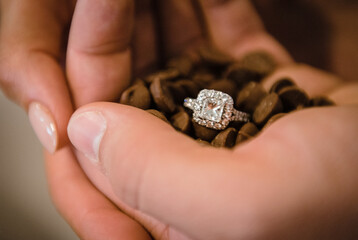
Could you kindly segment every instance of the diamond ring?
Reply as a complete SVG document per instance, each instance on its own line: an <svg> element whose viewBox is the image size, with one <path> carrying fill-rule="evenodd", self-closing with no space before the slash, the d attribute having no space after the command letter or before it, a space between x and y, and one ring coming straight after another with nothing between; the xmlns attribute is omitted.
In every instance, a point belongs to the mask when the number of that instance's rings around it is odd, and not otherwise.
<svg viewBox="0 0 358 240"><path fill-rule="evenodd" d="M250 118L249 114L237 110L233 108L234 102L231 96L225 93L219 91L213 90L203 89L198 93L197 99L187 98L184 99L184 106L192 110L193 110L193 121L205 127L214 129L219 130L223 130L228 126L231 121L239 121L248 122Z"/></svg>

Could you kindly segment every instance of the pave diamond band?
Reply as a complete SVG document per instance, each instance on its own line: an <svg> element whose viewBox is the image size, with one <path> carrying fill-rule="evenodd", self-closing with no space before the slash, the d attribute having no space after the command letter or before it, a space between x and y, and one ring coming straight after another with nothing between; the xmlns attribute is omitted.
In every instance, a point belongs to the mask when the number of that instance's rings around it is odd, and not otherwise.
<svg viewBox="0 0 358 240"><path fill-rule="evenodd" d="M184 101L184 106L192 110L193 110L193 121L203 126L214 129L221 130L225 129L231 121L239 121L248 122L250 118L249 114L234 109L234 104L233 100L231 96L225 93L219 91L213 90L204 89L199 92L197 99L187 98Z"/></svg>
<svg viewBox="0 0 358 240"><path fill-rule="evenodd" d="M248 122L250 119L250 115L247 113L233 109L233 113L231 119L231 121L237 121Z"/></svg>

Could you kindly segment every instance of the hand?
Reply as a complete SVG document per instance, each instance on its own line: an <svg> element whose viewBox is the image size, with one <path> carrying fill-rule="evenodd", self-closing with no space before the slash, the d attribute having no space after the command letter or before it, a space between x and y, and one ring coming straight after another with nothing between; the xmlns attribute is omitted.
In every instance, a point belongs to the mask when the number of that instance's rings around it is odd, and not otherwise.
<svg viewBox="0 0 358 240"><path fill-rule="evenodd" d="M76 1L72 0L38 0L34 1L18 0L1 0L1 12L0 77L0 84L5 93L27 111L33 127L44 147L51 153L64 146L68 143L66 129L69 118L74 108L92 101L105 100L112 101L116 99L120 91L128 84L130 76L130 54L128 48L128 43L131 37L132 28L130 15L133 7L131 1L121 1L117 4L112 1L100 1L104 4L89 0ZM100 20L101 14L111 16L106 25ZM63 67L66 62L66 73ZM122 17L125 21L120 21Z"/></svg>
<svg viewBox="0 0 358 240"><path fill-rule="evenodd" d="M352 97L343 99L356 105L308 109L293 113L277 121L253 140L231 151L201 146L191 139L177 132L166 123L143 111L130 107L112 103L94 103L79 109L71 119L69 127L69 136L73 144L86 156L99 156L94 166L105 174L100 176L86 158L81 158L81 163L93 183L127 213L132 215L151 231L152 227L147 217L153 218L167 226L165 237L154 235L158 239L175 239L172 229L176 229L185 236L195 239L356 239L358 235L357 209L358 195L357 159L358 151L354 143L358 137L358 84L354 86L344 87L331 91L330 95L339 105L341 97L351 93ZM299 85L305 85L307 73L315 75L317 82L328 80L325 74L308 69L296 75L292 69L285 74L295 75Z"/></svg>
<svg viewBox="0 0 358 240"><path fill-rule="evenodd" d="M255 13L247 1L223 1L221 6L218 1L207 1L203 7L212 39L221 50L226 50L235 57L241 57L245 52L255 49L265 49L274 54L280 63L289 63L290 59L285 51L268 35L264 31ZM106 226L110 228L115 225L115 221L110 222L110 214L106 214L107 205L95 198L90 204L81 195L92 196L90 187L84 176L77 174L78 166L74 164L75 158L68 149L53 156L46 156L51 161L47 161L52 193L55 203L71 225L75 227L79 234L83 236L90 236L91 229L80 223L82 219L89 220L86 216L107 216L108 221L96 226ZM82 157L81 163L95 184L120 206L122 210L129 214L135 219L141 221L155 238L185 238L185 234L192 235L189 231L176 232L152 218L125 205L115 197L106 179ZM309 89L311 94L323 93L332 89L339 84L338 79L314 70L304 66L290 66L277 71L276 75L292 75L295 80L300 79L299 86ZM174 1L166 1L166 15L173 17L162 22L173 22L178 18L174 13L184 16L180 20L190 22L192 27L196 25L188 11L188 2L182 0L180 4ZM177 53L193 44L192 39L197 40L202 35L190 34L181 34L175 29L168 39L177 40L179 36L199 36L188 38L187 44L182 44ZM121 110L121 114L129 113L121 119L136 122L131 111L139 112L139 116L144 113L138 110ZM157 126L153 131L161 130L165 125L159 126L151 121L157 120L144 115L145 119L151 119L139 128L144 130L146 125ZM137 130L127 135L132 139L136 136ZM62 194L71 194L71 199L63 199ZM188 31L186 24L184 33L197 33L197 31ZM303 81L308 77L317 81ZM183 230L180 226L173 224L173 226ZM344 96L338 92L337 98ZM84 216L83 211L91 213ZM170 45L171 41L163 41ZM151 153L159 152L154 149ZM99 234L98 239L104 238ZM128 150L125 145L123 151ZM132 156L139 160L139 156ZM133 140L128 142L133 145ZM98 108L102 110L101 104ZM160 220L164 219L154 216ZM189 141L185 138L184 142ZM157 189L154 194L157 195Z"/></svg>
<svg viewBox="0 0 358 240"><path fill-rule="evenodd" d="M63 0L39 0L35 1L17 0L1 0L1 10L0 79L1 86L7 95L28 111L31 122L42 143L48 151L52 153L57 149L62 148L61 152L73 153L70 147L66 147L67 137L67 124L74 107L93 101L104 100L115 100L121 91L128 83L130 76L130 52L128 46L132 31L131 18L133 11L133 5L131 1ZM62 166L69 167L58 173L67 178L72 173L78 181L65 191L68 195L61 194L60 199L70 201L70 196L75 197L78 193L86 192L86 196L81 195L81 205L70 209L72 215L81 216L80 225L72 225L80 236L89 239L100 235L100 239L119 236L128 239L149 239L148 235L140 225L121 212L105 197L90 184L75 161L67 164L60 160ZM87 229L87 235L83 235L78 229ZM77 185L81 185L81 191L71 192L75 190ZM112 17L103 24L104 16ZM106 226L108 220L115 223ZM68 36L68 29L71 23L71 29ZM66 61L66 73L63 66Z"/></svg>

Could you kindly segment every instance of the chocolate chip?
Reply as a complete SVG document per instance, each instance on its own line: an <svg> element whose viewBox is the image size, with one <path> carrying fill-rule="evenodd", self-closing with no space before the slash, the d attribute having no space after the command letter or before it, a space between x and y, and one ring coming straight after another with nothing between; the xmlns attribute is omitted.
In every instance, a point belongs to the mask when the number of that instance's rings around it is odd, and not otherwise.
<svg viewBox="0 0 358 240"><path fill-rule="evenodd" d="M323 106L332 106L336 104L331 100L328 98L324 96L317 96L315 97L311 99L310 98L310 102L309 105L312 106L316 107Z"/></svg>
<svg viewBox="0 0 358 240"><path fill-rule="evenodd" d="M208 87L208 89L212 89L223 92L228 94L232 97L235 98L236 90L236 85L234 82L227 79L220 79L220 80L212 82Z"/></svg>
<svg viewBox="0 0 358 240"><path fill-rule="evenodd" d="M273 92L277 93L282 89L289 86L295 86L295 83L289 78L283 78L279 80L274 83L271 87L269 91L270 93Z"/></svg>
<svg viewBox="0 0 358 240"><path fill-rule="evenodd" d="M145 111L159 118L168 123L169 123L169 122L163 113L157 110L153 109L149 109Z"/></svg>
<svg viewBox="0 0 358 240"><path fill-rule="evenodd" d="M238 133L236 140L236 144L242 143L242 142L246 141L246 140L251 138L256 135L259 131L255 124L250 122L249 122L242 126Z"/></svg>
<svg viewBox="0 0 358 240"><path fill-rule="evenodd" d="M138 83L134 85L133 85L123 92L120 99L120 103L132 106L143 109L148 109L151 105L151 98L150 93L146 86L144 84Z"/></svg>
<svg viewBox="0 0 358 240"><path fill-rule="evenodd" d="M267 128L269 126L277 120L285 116L286 115L288 114L286 113L280 113L273 115L267 122L264 126L263 129Z"/></svg>
<svg viewBox="0 0 358 240"><path fill-rule="evenodd" d="M232 148L235 144L236 139L237 135L237 130L234 128L227 128L227 129L221 132L215 137L211 143L214 147L223 147Z"/></svg>
<svg viewBox="0 0 358 240"><path fill-rule="evenodd" d="M179 111L179 112L172 116L171 119L172 126L179 131L187 134L190 132L192 123L190 117L188 113L184 111Z"/></svg>
<svg viewBox="0 0 358 240"><path fill-rule="evenodd" d="M267 94L265 90L262 86L261 84L254 82L249 82L238 94L236 98L235 104L236 108L245 112L252 114L258 105L261 101Z"/></svg>
<svg viewBox="0 0 358 240"><path fill-rule="evenodd" d="M296 86L289 86L281 89L278 94L281 100L284 107L284 111L288 112L293 110L300 106L307 106L309 102L309 99L306 93L301 89Z"/></svg>
<svg viewBox="0 0 358 240"><path fill-rule="evenodd" d="M269 118L275 114L279 113L283 110L283 106L281 101L277 94L275 93L270 93L264 98L262 100L255 110L253 115L253 119L254 123L260 126L262 126L266 123Z"/></svg>
<svg viewBox="0 0 358 240"><path fill-rule="evenodd" d="M165 81L160 79L161 78L157 78L151 83L150 87L150 91L152 95L153 99L157 106L160 110L166 113L172 113L176 110L176 106L174 102L173 97Z"/></svg>
<svg viewBox="0 0 358 240"><path fill-rule="evenodd" d="M218 130L210 129L206 127L200 125L194 122L193 121L193 126L195 134L196 137L206 141L212 141L219 132Z"/></svg>
<svg viewBox="0 0 358 240"><path fill-rule="evenodd" d="M174 68L170 68L170 69L163 70L158 72L156 72L146 77L145 80L147 83L151 84L154 80L167 81L173 80L180 76L180 74L179 70Z"/></svg>

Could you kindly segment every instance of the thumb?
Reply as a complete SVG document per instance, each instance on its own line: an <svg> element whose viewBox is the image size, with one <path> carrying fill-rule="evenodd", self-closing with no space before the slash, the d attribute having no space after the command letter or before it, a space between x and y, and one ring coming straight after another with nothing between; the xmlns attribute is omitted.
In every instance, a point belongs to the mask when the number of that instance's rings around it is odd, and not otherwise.
<svg viewBox="0 0 358 240"><path fill-rule="evenodd" d="M241 222L234 229L239 229L240 224L243 228L249 221L241 219L245 214L238 215L232 214L230 205L236 205L238 214L246 205L240 203L246 202L240 191L233 192L231 187L241 181L237 174L237 162L233 161L233 152L201 146L188 137L175 131L170 125L141 110L130 107L112 103L95 103L80 108L71 118L68 129L69 137L75 147L89 157L107 176L114 192L118 197L131 207L147 214L179 230L196 239L220 239L233 233L231 221ZM240 157L245 160L245 153ZM218 222L225 227L218 227Z"/></svg>

